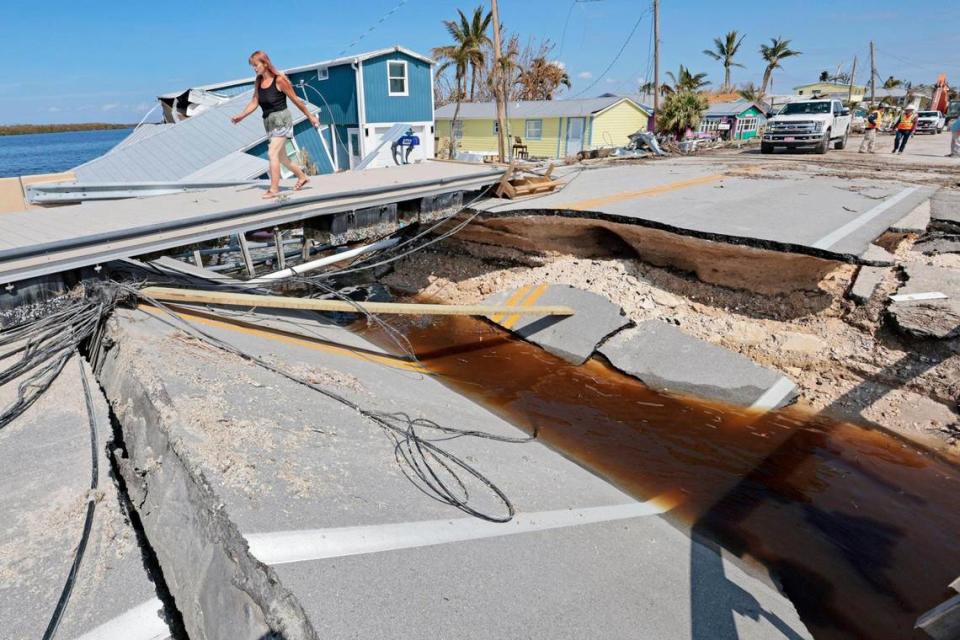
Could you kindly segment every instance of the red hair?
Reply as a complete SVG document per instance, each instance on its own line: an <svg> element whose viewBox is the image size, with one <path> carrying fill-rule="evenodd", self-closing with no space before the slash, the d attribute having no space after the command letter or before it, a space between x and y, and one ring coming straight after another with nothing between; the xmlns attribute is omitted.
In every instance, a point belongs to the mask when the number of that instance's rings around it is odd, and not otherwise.
<svg viewBox="0 0 960 640"><path fill-rule="evenodd" d="M275 67L267 54L261 50L257 50L250 55L248 59L249 63L257 62L262 63L265 67L274 77L279 78L285 77L284 74Z"/></svg>

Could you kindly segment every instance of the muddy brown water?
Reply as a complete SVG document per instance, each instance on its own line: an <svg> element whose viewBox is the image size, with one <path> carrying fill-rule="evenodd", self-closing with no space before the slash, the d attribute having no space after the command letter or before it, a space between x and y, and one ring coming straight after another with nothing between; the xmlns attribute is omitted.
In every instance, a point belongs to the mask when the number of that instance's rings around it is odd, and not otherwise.
<svg viewBox="0 0 960 640"><path fill-rule="evenodd" d="M666 517L698 538L717 544L740 557L766 565L816 638L926 638L912 628L918 616L952 595L946 586L960 574L960 483L955 465L883 431L811 415L792 408L761 414L715 403L657 393L595 359L576 367L485 322L468 318L391 321L409 340L420 361L444 383L477 402L640 500L669 494L679 503ZM368 329L367 336L388 347L383 335ZM698 575L691 575L692 589L697 590Z"/></svg>

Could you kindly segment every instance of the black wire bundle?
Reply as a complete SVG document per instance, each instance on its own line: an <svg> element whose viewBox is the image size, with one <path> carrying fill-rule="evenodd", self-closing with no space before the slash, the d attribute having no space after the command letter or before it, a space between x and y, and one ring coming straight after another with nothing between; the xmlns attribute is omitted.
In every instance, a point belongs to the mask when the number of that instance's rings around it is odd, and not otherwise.
<svg viewBox="0 0 960 640"><path fill-rule="evenodd" d="M54 313L16 325L0 333L0 362L13 358L19 354L19 358L0 371L0 387L20 378L16 400L0 412L0 430L22 414L45 392L56 378L78 346L94 334L105 312L105 302L101 299L78 297Z"/></svg>

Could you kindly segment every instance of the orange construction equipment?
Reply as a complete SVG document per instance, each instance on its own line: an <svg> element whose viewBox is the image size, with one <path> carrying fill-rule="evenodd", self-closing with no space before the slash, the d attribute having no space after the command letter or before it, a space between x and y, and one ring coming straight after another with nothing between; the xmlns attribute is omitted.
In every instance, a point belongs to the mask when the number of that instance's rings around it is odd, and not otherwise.
<svg viewBox="0 0 960 640"><path fill-rule="evenodd" d="M930 108L932 110L937 110L944 114L947 113L949 102L949 88L947 83L945 74L940 74L934 88Z"/></svg>

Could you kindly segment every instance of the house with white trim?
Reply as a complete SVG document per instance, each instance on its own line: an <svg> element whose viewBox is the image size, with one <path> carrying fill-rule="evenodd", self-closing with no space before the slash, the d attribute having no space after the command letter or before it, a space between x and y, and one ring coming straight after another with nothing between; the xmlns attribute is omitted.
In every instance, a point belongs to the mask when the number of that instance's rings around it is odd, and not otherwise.
<svg viewBox="0 0 960 640"><path fill-rule="evenodd" d="M364 164L365 168L415 162L434 157L433 80L434 60L408 49L398 46L285 69L295 90L321 122L317 129L291 103L289 107L294 120L294 138L287 143L287 155L323 174L355 168L370 152L379 151ZM167 181L240 181L265 176L268 141L256 112L236 126L229 122L230 116L240 111L251 96L255 78L249 77L170 92L157 97L163 116L160 124L142 125L110 152L74 169L80 183L129 183ZM403 147L398 151L396 142L402 136Z"/></svg>
<svg viewBox="0 0 960 640"><path fill-rule="evenodd" d="M511 150L524 148L530 158L562 158L575 155L581 151L607 147L621 147L629 142L628 136L640 130L647 130L651 110L630 97L610 95L602 97L583 99L527 101L511 101L507 103L508 146ZM487 155L497 153L498 128L495 102L461 103L458 112L456 104L448 104L436 110L438 144L446 148L452 135L456 135L458 151Z"/></svg>

